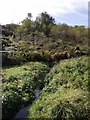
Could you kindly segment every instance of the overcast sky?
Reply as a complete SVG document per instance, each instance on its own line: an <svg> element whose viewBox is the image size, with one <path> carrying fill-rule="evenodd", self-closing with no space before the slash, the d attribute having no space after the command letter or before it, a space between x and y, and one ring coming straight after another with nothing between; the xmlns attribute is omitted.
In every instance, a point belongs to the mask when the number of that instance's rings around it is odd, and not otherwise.
<svg viewBox="0 0 90 120"><path fill-rule="evenodd" d="M34 20L36 16L40 13L44 11L45 11L55 18L56 22L59 23L65 23L71 25L83 25L87 26L88 24L88 1L90 0L0 0L0 24L17 23L18 23L24 19L26 16L27 18L27 13L32 13L33 18Z"/></svg>

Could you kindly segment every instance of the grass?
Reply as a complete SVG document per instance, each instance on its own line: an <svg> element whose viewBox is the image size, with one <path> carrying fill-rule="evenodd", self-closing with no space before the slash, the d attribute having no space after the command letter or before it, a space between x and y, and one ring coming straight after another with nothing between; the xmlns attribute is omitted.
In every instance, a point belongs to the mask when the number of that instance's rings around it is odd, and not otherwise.
<svg viewBox="0 0 90 120"><path fill-rule="evenodd" d="M88 112L89 107L88 100L88 59L85 55L84 57L81 57L68 60L64 60L62 61L58 64L54 66L46 77L45 80L46 80L46 84L42 91L42 92L38 100L34 102L32 106L29 110L28 119L35 118L51 118L57 120L87 120L89 119Z"/></svg>

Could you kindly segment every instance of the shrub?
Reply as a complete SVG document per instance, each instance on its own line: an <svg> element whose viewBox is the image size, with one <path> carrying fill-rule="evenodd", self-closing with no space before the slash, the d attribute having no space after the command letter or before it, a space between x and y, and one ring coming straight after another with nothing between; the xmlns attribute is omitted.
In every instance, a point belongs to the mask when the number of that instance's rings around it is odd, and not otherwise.
<svg viewBox="0 0 90 120"><path fill-rule="evenodd" d="M5 69L4 70L3 72L5 73L3 77L4 81L2 85L3 85L3 100L2 98L3 104L2 103L3 109L3 119L10 119L8 120L12 119L12 118L15 114L23 105L25 106L29 104L33 104L32 103L35 99L35 90L38 85L39 85L40 88L38 89L42 89L43 88L45 83L44 79L45 75L49 72L49 68L48 65L47 65L43 63L33 62L29 62L31 63L27 63L24 65L19 66Z"/></svg>
<svg viewBox="0 0 90 120"><path fill-rule="evenodd" d="M47 84L45 86L39 98L36 102L34 102L32 106L29 110L28 120L29 119L38 119L43 118L41 119L51 118L55 120L73 120L71 119L78 120L88 120L89 116L89 111L90 109L88 103L88 72L87 57L79 57L81 58L76 58L68 60L65 60L59 63L52 68L50 72L46 77L45 80Z"/></svg>

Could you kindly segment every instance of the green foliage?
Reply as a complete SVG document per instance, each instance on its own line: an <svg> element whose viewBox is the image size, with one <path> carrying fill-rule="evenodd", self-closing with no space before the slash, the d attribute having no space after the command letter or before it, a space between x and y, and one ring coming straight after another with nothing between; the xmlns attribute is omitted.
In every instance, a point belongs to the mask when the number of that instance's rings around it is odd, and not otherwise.
<svg viewBox="0 0 90 120"><path fill-rule="evenodd" d="M42 118L51 118L55 120L64 120L62 119L69 120L73 120L71 119L78 120L88 120L88 108L89 110L88 103L88 72L87 57L82 57L75 59L65 60L54 66L46 77L45 79L47 83L42 92L39 98L36 102L34 102L32 106L29 110L28 120L29 119Z"/></svg>
<svg viewBox="0 0 90 120"><path fill-rule="evenodd" d="M16 34L25 35L25 34L29 34L31 30L31 20L30 20L27 18L23 20L22 25L18 26L16 30Z"/></svg>
<svg viewBox="0 0 90 120"><path fill-rule="evenodd" d="M47 37L50 33L50 31L53 24L54 26L55 19L54 21L54 17L53 19L47 12L43 12L39 15L41 16L36 17L36 20L35 21L31 21L31 17L32 17L31 13L28 13L28 18L24 19L22 23L23 24L19 26L16 30L16 35L17 33L21 35L31 34L29 33L34 31L34 33L37 29L38 32L43 32Z"/></svg>
<svg viewBox="0 0 90 120"><path fill-rule="evenodd" d="M21 25L11 24L2 26L3 28L2 35L3 33L2 42L2 46L3 50L14 51L16 52L4 53L2 54L3 60L3 66L7 66L18 65L22 64L25 62L31 62L23 65L5 69L4 70L2 82L3 82L3 98L2 96L3 101L2 106L3 104L3 118L6 119L6 118L10 120L19 109L24 105L33 104L29 111L29 115L28 118L52 118L55 120L73 120L71 119L78 120L87 120L88 114L88 104L87 100L88 92L87 93L88 85L88 74L87 57L86 57L88 50L88 29L83 26L77 26L73 27L65 24L61 24L55 25L55 19L46 12L42 12L39 16L37 16L35 21L31 20L32 14L28 12L28 18L24 19ZM44 88L39 98L36 102L35 99L34 91L37 86L41 89ZM60 62L52 68L49 74L45 78L45 75L49 72L49 68L45 63L48 63L52 67L52 62L55 63ZM73 59L67 60L62 59L68 59L73 57L78 57ZM39 63L35 61L43 61L44 63ZM79 58L79 57L83 55L85 56Z"/></svg>
<svg viewBox="0 0 90 120"><path fill-rule="evenodd" d="M18 25L13 23L9 24L7 24L2 26L4 30L9 32L14 33L16 28L18 27Z"/></svg>
<svg viewBox="0 0 90 120"><path fill-rule="evenodd" d="M28 17L31 21L32 15L31 13L28 13Z"/></svg>
<svg viewBox="0 0 90 120"><path fill-rule="evenodd" d="M68 52L72 58L73 57L84 55L87 54L89 48L88 43L88 29L83 26L74 26L76 27L69 26L66 24L55 24L55 19L46 12L42 12L39 16L37 16L35 21L31 20L32 15L29 12L28 17L23 20L21 25L17 25L13 24L7 25L2 26L4 34L6 34L6 36L3 36L2 41L3 50L14 51L16 52L14 54L10 53L5 55L4 53L3 58L3 65L7 65L10 63L11 65L15 64L19 64L26 61L54 61L58 61L62 59L63 58L69 58L62 55L63 51L68 51ZM41 53L43 51L49 51L47 55L45 53L44 57ZM81 49L79 50L75 50L78 46ZM11 38L10 35L11 32L13 36ZM50 55L49 53L50 51ZM60 53L62 54L59 54Z"/></svg>
<svg viewBox="0 0 90 120"><path fill-rule="evenodd" d="M42 63L35 62L31 62L29 63L28 63L19 67L18 66L16 67L6 69L3 71L4 73L2 81L3 82L2 86L3 84L3 101L2 99L3 103L2 105L3 107L3 119L7 119L6 118L10 120L17 111L24 105L24 106L32 103L35 98L35 91L34 91L38 85L41 90L44 87L45 83L44 78L48 71L49 71L49 67L46 64Z"/></svg>
<svg viewBox="0 0 90 120"><path fill-rule="evenodd" d="M50 30L51 30L52 25L54 25L54 22L55 22L54 18L51 17L47 12L42 12L40 15L41 15L36 18L36 25L38 30L39 30L44 33L47 37L50 34ZM39 29L38 28L39 27ZM39 26L40 26L40 27Z"/></svg>
<svg viewBox="0 0 90 120"><path fill-rule="evenodd" d="M21 108L21 103L22 105L21 100L21 96L19 96L17 92L13 91L8 91L4 93L2 97L3 97L3 104L2 102L3 108L2 106L3 115L2 113L3 119L6 119L7 117L7 120L10 120L13 116L17 110Z"/></svg>

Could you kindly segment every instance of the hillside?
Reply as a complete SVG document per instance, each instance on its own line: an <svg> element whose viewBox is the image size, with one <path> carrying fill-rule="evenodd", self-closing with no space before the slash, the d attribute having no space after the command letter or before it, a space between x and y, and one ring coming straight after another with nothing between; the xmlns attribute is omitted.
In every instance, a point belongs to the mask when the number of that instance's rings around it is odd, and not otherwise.
<svg viewBox="0 0 90 120"><path fill-rule="evenodd" d="M2 45L2 70L0 71L2 75L2 90L3 88L2 97L2 106L3 116L2 120L12 120L17 113L24 107L29 108L28 112L28 116L24 115L28 120L31 119L51 118L55 120L88 120L89 116L88 112L90 109L88 101L88 70L89 68L88 63L89 49L88 28L84 26L70 26L66 24L56 24L55 19L46 12L42 12L41 14L37 16L35 20L32 20L30 16L26 17L20 24L11 24L1 25L2 29L2 34L0 37L2 41L1 43ZM39 98L37 97L36 92L38 89L40 93Z"/></svg>
<svg viewBox="0 0 90 120"><path fill-rule="evenodd" d="M89 43L88 36L88 28L85 28L85 26L69 26L66 24L56 24L55 22L55 18L54 18L47 13L45 11L38 16L37 16L35 21L34 21L29 18L28 17L24 19L20 25L16 24L10 24L2 25L2 50L5 51L11 51L8 53L3 53L3 66L12 65L10 66L20 64L24 62L31 61L40 61L47 62L58 61L61 59L66 58L79 56L83 55L87 55L89 50L88 41ZM60 55L63 54L65 55ZM69 53L69 57L68 56Z"/></svg>

